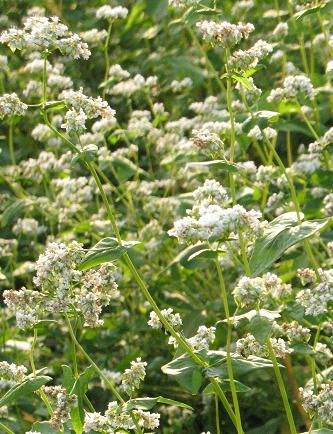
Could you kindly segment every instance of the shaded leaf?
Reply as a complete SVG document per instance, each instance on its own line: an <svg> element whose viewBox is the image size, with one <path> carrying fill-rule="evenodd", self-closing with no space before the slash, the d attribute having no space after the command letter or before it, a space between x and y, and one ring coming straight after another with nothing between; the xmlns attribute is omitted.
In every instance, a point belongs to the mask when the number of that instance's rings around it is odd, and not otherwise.
<svg viewBox="0 0 333 434"><path fill-rule="evenodd" d="M37 390L42 386L52 380L52 378L47 376L37 376L35 377L27 378L22 382L13 386L12 388L8 390L5 394L0 400L0 407L6 405L15 401L19 398L25 396L31 396L31 393Z"/></svg>
<svg viewBox="0 0 333 434"><path fill-rule="evenodd" d="M216 168L225 170L229 172L238 172L239 169L235 163L232 163L226 160L214 160L210 161L196 162L191 162L186 165L186 167L216 167Z"/></svg>
<svg viewBox="0 0 333 434"><path fill-rule="evenodd" d="M150 410L158 404L163 404L170 405L191 410L193 410L194 409L190 406L181 402L159 396L158 397L152 398L146 397L148 398L142 398L132 399L127 402L127 407L129 410L136 409Z"/></svg>

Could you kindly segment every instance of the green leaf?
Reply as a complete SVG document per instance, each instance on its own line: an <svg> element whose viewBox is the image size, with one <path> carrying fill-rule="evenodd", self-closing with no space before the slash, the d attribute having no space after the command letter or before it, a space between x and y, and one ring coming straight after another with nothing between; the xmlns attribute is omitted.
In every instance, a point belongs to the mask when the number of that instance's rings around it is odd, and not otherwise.
<svg viewBox="0 0 333 434"><path fill-rule="evenodd" d="M205 250L209 250L209 246L206 242L205 243L199 244L193 246L189 246L177 255L175 259L171 262L169 266L172 266L178 264L188 269L192 269L204 266L209 261L206 261L202 258L197 258L193 255L198 252L201 252Z"/></svg>
<svg viewBox="0 0 333 434"><path fill-rule="evenodd" d="M137 173L141 175L146 175L144 176L148 177L150 176L144 170L139 167L136 166L132 161L127 158L123 156L112 156L112 164L117 174L117 179L120 183L125 182L131 178Z"/></svg>
<svg viewBox="0 0 333 434"><path fill-rule="evenodd" d="M101 240L91 249L90 249L81 262L79 266L79 270L83 271L104 263L114 261L120 258L125 252L141 243L137 241L122 241L122 245L119 244L117 239L113 237L108 237Z"/></svg>
<svg viewBox="0 0 333 434"><path fill-rule="evenodd" d="M184 354L179 357L173 360L161 368L162 372L170 376L174 377L177 382L185 389L192 394L195 395L197 394L202 384L203 380L202 369L186 354Z"/></svg>
<svg viewBox="0 0 333 434"><path fill-rule="evenodd" d="M33 424L32 429L33 427L32 431L34 431L38 432L42 434L58 434L58 431L54 430L47 421L43 421L45 422L37 422Z"/></svg>
<svg viewBox="0 0 333 434"><path fill-rule="evenodd" d="M315 13L319 11L325 7L326 5L325 3L318 6L308 8L294 14L294 18L295 16L296 20L300 20L304 17Z"/></svg>
<svg viewBox="0 0 333 434"><path fill-rule="evenodd" d="M306 221L298 223L296 212L290 212L281 215L269 223L262 236L256 240L250 259L250 265L251 273L256 276L262 273L281 257L286 250L298 242L303 240L313 235L320 230L325 227L329 220L329 218Z"/></svg>
<svg viewBox="0 0 333 434"><path fill-rule="evenodd" d="M163 396L157 396L159 397L152 398L146 397L148 398L142 398L132 399L127 402L127 407L129 410L136 409L150 410L160 403L161 404L171 405L174 406L187 409L189 410L193 410L194 409L190 406L181 402L177 401L167 398L161 397Z"/></svg>
<svg viewBox="0 0 333 434"><path fill-rule="evenodd" d="M6 208L2 214L1 221L2 228L13 222L15 218L17 218L20 213L28 206L32 204L33 203L29 200L23 199L18 199L13 202L7 207Z"/></svg>
<svg viewBox="0 0 333 434"><path fill-rule="evenodd" d="M207 248L208 249L203 249L196 252L191 255L188 259L189 263L190 262L193 260L197 260L216 259L219 255L219 254L223 252L222 250L214 250Z"/></svg>
<svg viewBox="0 0 333 434"><path fill-rule="evenodd" d="M251 82L247 77L234 73L232 73L231 76L234 80L240 83L245 86L248 90L250 90L254 87L253 86Z"/></svg>
<svg viewBox="0 0 333 434"><path fill-rule="evenodd" d="M254 114L255 117L267 119L272 122L276 121L279 119L280 113L272 111L266 110L262 110L255 113Z"/></svg>
<svg viewBox="0 0 333 434"><path fill-rule="evenodd" d="M234 380L235 387L237 392L239 393L243 393L247 392L251 390L251 388L236 380ZM224 380L219 380L219 383L221 387L224 392L228 392L231 391L230 383L230 379L222 379ZM208 385L207 385L203 391L204 394L215 394L215 390L214 385L210 384Z"/></svg>
<svg viewBox="0 0 333 434"><path fill-rule="evenodd" d="M238 172L239 169L235 163L232 163L226 160L213 160L211 161L195 162L191 162L186 165L186 168L191 167L215 167L219 169L222 169L229 172Z"/></svg>
<svg viewBox="0 0 333 434"><path fill-rule="evenodd" d="M256 317L252 318L248 326L249 330L256 339L260 344L264 344L272 329L272 323L269 319L262 317L258 316L254 316Z"/></svg>
<svg viewBox="0 0 333 434"><path fill-rule="evenodd" d="M27 395L31 397L32 392L36 391L42 386L52 380L52 378L47 376L37 376L35 377L27 378L22 382L13 386L12 388L8 390L5 394L0 400L0 407L8 404L18 399L19 398Z"/></svg>
<svg viewBox="0 0 333 434"><path fill-rule="evenodd" d="M232 365L233 371L235 376L240 376L245 375L255 370L262 369L272 368L273 366L271 361L260 357L250 356L246 359L236 353L231 354ZM228 378L227 357L226 352L222 351L208 351L205 360L209 362L210 367L206 368L205 372L208 377L218 377L222 379Z"/></svg>

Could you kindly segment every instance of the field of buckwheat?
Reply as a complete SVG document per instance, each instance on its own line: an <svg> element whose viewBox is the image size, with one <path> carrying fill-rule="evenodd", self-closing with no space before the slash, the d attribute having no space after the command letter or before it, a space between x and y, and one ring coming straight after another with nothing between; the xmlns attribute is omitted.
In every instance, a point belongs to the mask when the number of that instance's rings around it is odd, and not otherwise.
<svg viewBox="0 0 333 434"><path fill-rule="evenodd" d="M333 434L333 0L325 0L13 0L2 0L0 20L0 349L0 433L11 434L154 434Z"/></svg>

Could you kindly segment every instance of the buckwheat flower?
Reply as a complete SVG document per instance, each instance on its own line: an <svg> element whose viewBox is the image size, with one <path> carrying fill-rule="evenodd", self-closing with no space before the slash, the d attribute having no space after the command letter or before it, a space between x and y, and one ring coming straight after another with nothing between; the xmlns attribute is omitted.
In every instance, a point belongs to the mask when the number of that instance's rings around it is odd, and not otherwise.
<svg viewBox="0 0 333 434"><path fill-rule="evenodd" d="M24 434L42 434L38 431L29 431Z"/></svg>
<svg viewBox="0 0 333 434"><path fill-rule="evenodd" d="M75 110L79 111L83 111L89 119L98 117L107 118L113 118L115 114L115 110L110 107L107 102L100 97L95 98L87 96L83 92L82 86L78 91L70 90L66 90L61 94L61 98L63 98L68 105L72 106Z"/></svg>
<svg viewBox="0 0 333 434"><path fill-rule="evenodd" d="M314 356L316 361L321 364L325 366L327 366L333 358L333 355L331 351L327 345L319 342L314 347L315 354Z"/></svg>
<svg viewBox="0 0 333 434"><path fill-rule="evenodd" d="M122 374L119 372L115 371L111 371L107 369L102 369L103 373L108 380L114 384L118 385L119 384L121 383L122 379ZM102 377L101 379L101 385L103 389L107 389L108 387L108 386L103 379Z"/></svg>
<svg viewBox="0 0 333 434"><path fill-rule="evenodd" d="M159 427L160 423L159 418L160 420L160 414L148 412L149 411L144 411L140 409L134 411L134 414L139 418L139 422L140 426L142 426L147 430L153 430Z"/></svg>
<svg viewBox="0 0 333 434"><path fill-rule="evenodd" d="M206 179L203 186L199 187L193 192L193 196L196 202L200 202L207 201L212 204L224 205L229 199L226 191L219 182L213 179Z"/></svg>
<svg viewBox="0 0 333 434"><path fill-rule="evenodd" d="M277 25L273 31L272 36L273 34L274 39L279 40L283 39L284 38L288 35L288 23L282 22L278 24Z"/></svg>
<svg viewBox="0 0 333 434"><path fill-rule="evenodd" d="M199 351L202 350L209 350L209 344L213 342L214 342L216 329L215 327L207 327L203 325L201 325L198 329L196 335L186 340L189 343L193 350Z"/></svg>
<svg viewBox="0 0 333 434"><path fill-rule="evenodd" d="M254 31L254 27L251 23L245 24L240 23L236 25L225 21L218 23L214 21L203 20L196 23L196 25L203 35L203 38L213 43L216 43L224 47L231 47L237 44L242 38L247 39L250 33Z"/></svg>
<svg viewBox="0 0 333 434"><path fill-rule="evenodd" d="M310 79L307 76L298 74L300 75L288 75L285 79L281 88L273 89L270 94L267 98L267 101L271 103L278 103L284 99L288 99L301 98L313 100L315 96L315 91Z"/></svg>
<svg viewBox="0 0 333 434"><path fill-rule="evenodd" d="M333 193L330 193L326 195L323 200L323 204L324 206L323 211L326 216L332 216L333 214Z"/></svg>
<svg viewBox="0 0 333 434"><path fill-rule="evenodd" d="M242 0L235 2L232 8L231 12L233 16L236 15L238 15L245 12L250 9L254 6L254 1L252 0Z"/></svg>
<svg viewBox="0 0 333 434"><path fill-rule="evenodd" d="M176 93L180 93L186 90L186 89L190 89L192 87L193 83L192 79L188 77L185 77L185 78L179 81L177 80L173 80L170 84L170 85L172 92Z"/></svg>
<svg viewBox="0 0 333 434"><path fill-rule="evenodd" d="M247 358L252 355L255 356L259 357L263 356L263 348L261 344L257 341L253 335L249 334L247 334L244 338L238 339L236 342L236 353L242 356L243 357Z"/></svg>
<svg viewBox="0 0 333 434"><path fill-rule="evenodd" d="M46 228L39 225L39 223L36 219L30 218L25 218L23 219L19 218L16 223L12 228L13 232L17 235L37 235L44 231Z"/></svg>
<svg viewBox="0 0 333 434"><path fill-rule="evenodd" d="M33 74L38 74L43 72L44 66L44 59L40 58L34 58L34 59L27 63L24 67L24 71ZM51 72L52 70L52 66L49 61L46 61L46 66L47 72Z"/></svg>
<svg viewBox="0 0 333 434"><path fill-rule="evenodd" d="M297 270L297 275L298 277L301 281L304 286L307 283L311 283L315 282L317 278L314 270L309 268L303 268Z"/></svg>
<svg viewBox="0 0 333 434"><path fill-rule="evenodd" d="M23 287L21 290L6 290L3 294L4 302L10 310L14 312L16 317L17 327L21 329L25 329L30 327L37 323L44 309L43 304L45 300L43 296L40 292L36 291L29 290Z"/></svg>
<svg viewBox="0 0 333 434"><path fill-rule="evenodd" d="M173 313L173 309L171 308L167 308L169 309L163 309L161 312L164 318L170 323L172 327L177 328L178 328L182 325L182 321L181 317L179 313ZM154 311L150 312L150 319L147 323L148 325L154 329L157 329L162 328L162 324Z"/></svg>
<svg viewBox="0 0 333 434"><path fill-rule="evenodd" d="M130 395L134 390L139 388L141 383L144 379L146 375L145 367L147 366L147 363L141 361L141 358L137 358L136 360L131 362L130 368L125 370L122 376L122 385L125 391Z"/></svg>
<svg viewBox="0 0 333 434"><path fill-rule="evenodd" d="M236 303L243 307L248 306L246 307L258 306L261 300L266 297L266 287L263 279L259 277L255 278L251 278L244 276L238 281L236 286L233 291L233 295L235 299Z"/></svg>
<svg viewBox="0 0 333 434"><path fill-rule="evenodd" d="M310 329L304 327L296 321L295 320L289 323L284 323L278 328L280 329L282 334L287 337L290 341L302 341L307 342L310 338L311 336Z"/></svg>
<svg viewBox="0 0 333 434"><path fill-rule="evenodd" d="M129 97L133 95L135 93L145 88L145 80L143 76L139 74L137 74L132 78L128 80L122 81L112 86L112 88L107 91L109 94L114 95L119 95Z"/></svg>
<svg viewBox="0 0 333 434"><path fill-rule="evenodd" d="M328 303L333 301L333 287L332 283L326 282L322 282L310 290L309 288L302 290L298 293L296 297L296 301L304 307L306 315L316 316L328 311Z"/></svg>
<svg viewBox="0 0 333 434"><path fill-rule="evenodd" d="M17 365L13 363L9 363L5 361L0 361L0 378L2 378L13 381L16 383L20 383L21 382L25 379L27 371L26 367L22 365Z"/></svg>
<svg viewBox="0 0 333 434"><path fill-rule="evenodd" d="M88 44L92 45L90 46L95 46L101 44L106 39L107 35L107 31L105 30L99 30L95 28L91 29L91 30L83 32L80 33L81 38Z"/></svg>
<svg viewBox="0 0 333 434"><path fill-rule="evenodd" d="M99 19L104 19L111 20L123 18L126 18L128 14L128 9L124 7L120 6L112 7L108 5L104 5L96 10L96 18Z"/></svg>
<svg viewBox="0 0 333 434"><path fill-rule="evenodd" d="M258 63L261 60L273 51L272 45L262 40L258 40L250 49L245 51L243 50L239 50L233 53L229 61L230 68L239 70L244 71L252 67L255 67Z"/></svg>
<svg viewBox="0 0 333 434"><path fill-rule="evenodd" d="M333 382L329 381L331 382L321 384L319 387L319 391L316 395L313 390L300 388L299 389L302 404L305 409L310 415L311 418L316 418L325 423L330 424L333 422Z"/></svg>
<svg viewBox="0 0 333 434"><path fill-rule="evenodd" d="M267 165L267 166L262 165L258 167L258 170L256 176L256 181L260 184L268 183L272 182L275 177L276 177L277 169L275 166L271 166Z"/></svg>
<svg viewBox="0 0 333 434"><path fill-rule="evenodd" d="M16 93L12 93L10 94L4 94L4 95L0 97L0 119L2 119L7 116L9 117L22 116L24 115L28 107L28 106L21 101L18 97Z"/></svg>
<svg viewBox="0 0 333 434"><path fill-rule="evenodd" d="M30 8L27 11L27 16L45 16L46 10L44 7L35 6Z"/></svg>
<svg viewBox="0 0 333 434"><path fill-rule="evenodd" d="M252 102L253 102L259 99L262 93L262 90L256 86L254 82L253 77L249 77L248 80L249 80L251 84L251 88L249 89L243 85L239 82L236 85L236 89L238 90L242 89L241 90L245 97L247 101Z"/></svg>
<svg viewBox="0 0 333 434"><path fill-rule="evenodd" d="M87 43L83 42L78 34L72 34L71 36L64 38L60 39L57 44L59 49L63 55L69 56L75 59L84 58L82 59L86 60L90 57L91 53L88 47Z"/></svg>
<svg viewBox="0 0 333 434"><path fill-rule="evenodd" d="M101 413L95 412L97 413L92 413L86 412L85 414L83 430L84 432L89 433L92 431L97 432L107 431L108 429L108 418L105 416L101 415Z"/></svg>
<svg viewBox="0 0 333 434"><path fill-rule="evenodd" d="M222 141L218 135L206 129L199 130L192 130L192 141L196 147L204 153L209 155L220 150L224 151L223 150L224 145Z"/></svg>
<svg viewBox="0 0 333 434"><path fill-rule="evenodd" d="M292 349L288 347L288 345L283 339L279 338L270 338L271 345L272 345L275 356L281 358L285 358L286 355L292 352Z"/></svg>
<svg viewBox="0 0 333 434"><path fill-rule="evenodd" d="M71 109L66 112L65 117L66 122L60 126L62 127L60 128L66 129L67 134L72 134L72 133L80 135L84 132L86 128L85 123L87 119L87 117L83 110L81 108L78 112L76 109Z"/></svg>
<svg viewBox="0 0 333 434"><path fill-rule="evenodd" d="M43 93L43 84L41 81L33 80L29 80L29 81L24 90L23 89L23 94L26 98L27 97L41 98Z"/></svg>
<svg viewBox="0 0 333 434"><path fill-rule="evenodd" d="M5 31L1 33L0 38L0 43L5 44L7 44L14 53L16 49L21 50L26 46L25 36L25 32L20 29L12 28L10 29Z"/></svg>
<svg viewBox="0 0 333 434"><path fill-rule="evenodd" d="M109 70L109 78L115 81L121 81L129 78L130 77L130 73L126 70L125 70L118 64L114 64L116 65L112 65Z"/></svg>
<svg viewBox="0 0 333 434"><path fill-rule="evenodd" d="M83 315L86 325L90 327L97 327L103 324L103 320L98 319L102 309L102 306L108 306L112 300L118 299L120 295L119 291L117 290L118 286L115 280L115 267L112 263L102 265L96 270L89 270L83 274L80 281L79 288L74 290L75 298L75 304L77 308Z"/></svg>
<svg viewBox="0 0 333 434"><path fill-rule="evenodd" d="M56 408L49 422L52 427L57 430L63 430L63 425L70 417L70 412L72 408L76 403L77 399L76 395L70 394L67 393L66 389L61 386L43 386L43 390L46 395L50 399L56 404Z"/></svg>

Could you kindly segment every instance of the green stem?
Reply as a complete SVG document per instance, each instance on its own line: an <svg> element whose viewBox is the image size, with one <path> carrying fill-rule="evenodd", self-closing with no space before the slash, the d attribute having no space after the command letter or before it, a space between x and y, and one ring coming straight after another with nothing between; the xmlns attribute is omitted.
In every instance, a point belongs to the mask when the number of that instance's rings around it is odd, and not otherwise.
<svg viewBox="0 0 333 434"><path fill-rule="evenodd" d="M288 421L289 426L291 434L297 434L297 432L290 405L289 403L287 394L284 383L278 364L270 339L271 338L267 338L267 345L271 361L272 361L275 374L278 385L283 402Z"/></svg>
<svg viewBox="0 0 333 434"><path fill-rule="evenodd" d="M110 66L110 62L108 50L110 41L112 26L113 22L112 19L109 23L108 32L104 47L105 66L104 81L104 82L107 80L109 72ZM104 100L106 92L106 88L104 85L103 94L102 92L103 98Z"/></svg>
<svg viewBox="0 0 333 434"><path fill-rule="evenodd" d="M0 421L0 427L5 433L10 434L15 434L15 433L3 424Z"/></svg>
<svg viewBox="0 0 333 434"><path fill-rule="evenodd" d="M217 394L215 394L215 414L216 426L217 434L221 434L220 425L219 408L219 400Z"/></svg>
<svg viewBox="0 0 333 434"><path fill-rule="evenodd" d="M243 430L242 425L239 405L235 383L232 365L231 350L231 337L232 325L230 321L230 313L229 309L227 293L220 263L216 258L215 263L218 275L224 307L226 317L227 321L227 341L226 345L227 359L227 366L228 374L230 381L230 385L233 401L235 411L237 432L240 434L243 434Z"/></svg>
<svg viewBox="0 0 333 434"><path fill-rule="evenodd" d="M9 152L12 164L15 165L16 163L14 148L13 135L13 124L10 120L8 134L8 138Z"/></svg>

